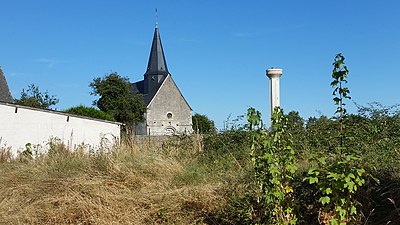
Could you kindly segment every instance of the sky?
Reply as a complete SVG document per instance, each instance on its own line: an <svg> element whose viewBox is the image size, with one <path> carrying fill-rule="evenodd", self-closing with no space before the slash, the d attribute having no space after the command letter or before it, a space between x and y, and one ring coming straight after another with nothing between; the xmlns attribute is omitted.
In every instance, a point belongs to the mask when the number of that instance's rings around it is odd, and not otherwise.
<svg viewBox="0 0 400 225"><path fill-rule="evenodd" d="M0 0L0 62L13 97L18 98L22 90L32 83L60 99L55 108L61 110L82 104L90 107L96 97L90 95L89 83L96 77L102 77L112 72L116 72L134 82L142 80L147 65L155 24L157 19L169 72L195 113L205 114L216 123L217 128L222 129L229 122L246 113L248 107L254 107L262 113L265 121L269 121L269 81L265 69L278 66L284 70L281 79L281 105L285 112L298 111L303 118L324 115L332 117L335 109L332 99L331 77L334 55L341 52L346 58L345 62L350 71L347 85L352 99L346 104L350 113L357 113L355 103L362 105L376 101L388 106L400 103L399 95L400 73L398 68L400 64L400 1L394 0L371 1L367 0L328 1L312 0L251 0L247 1L207 0L200 1L182 0L150 0L146 1L126 0L34 0Z"/></svg>

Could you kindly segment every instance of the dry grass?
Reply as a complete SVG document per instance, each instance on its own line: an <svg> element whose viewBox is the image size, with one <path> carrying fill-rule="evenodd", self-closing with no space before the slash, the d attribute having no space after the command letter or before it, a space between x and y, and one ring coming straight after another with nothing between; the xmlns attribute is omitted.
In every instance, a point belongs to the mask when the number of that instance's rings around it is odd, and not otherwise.
<svg viewBox="0 0 400 225"><path fill-rule="evenodd" d="M227 183L215 178L215 176L187 177L187 170L198 152L202 150L197 138L181 139L164 141L161 147L147 141L116 147L112 153L103 153L89 154L81 150L67 151L61 147L54 150L51 154L39 156L34 160L16 159L11 161L7 160L0 161L0 224L217 224L212 215L218 214L227 205L224 193L228 190Z"/></svg>

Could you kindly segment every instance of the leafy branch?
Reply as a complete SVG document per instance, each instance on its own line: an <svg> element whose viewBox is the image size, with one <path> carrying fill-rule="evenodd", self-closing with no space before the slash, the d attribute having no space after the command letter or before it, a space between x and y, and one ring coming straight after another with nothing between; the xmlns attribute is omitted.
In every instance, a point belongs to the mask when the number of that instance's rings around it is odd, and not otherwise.
<svg viewBox="0 0 400 225"><path fill-rule="evenodd" d="M338 114L337 118L340 124L339 133L340 131L340 146L337 147L340 149L340 154L332 154L328 157L324 156L316 159L318 167L308 169L308 175L304 180L316 185L318 191L317 195L319 196L318 200L323 206L320 212L320 224L341 225L354 224L356 220L358 202L355 198L355 194L358 189L365 184L365 180L366 172L359 156L349 149L345 147L343 141L345 137L344 123L346 118L346 110L344 100L350 98L349 94L350 92L348 88L344 86L347 81L349 71L344 64L345 57L339 53L335 57L333 64L332 79L331 85L334 89L333 93L334 97L333 99L337 108L335 114Z"/></svg>
<svg viewBox="0 0 400 225"><path fill-rule="evenodd" d="M291 142L290 134L287 130L287 118L279 107L275 107L272 117L272 132L263 129L263 124L261 120L261 114L253 108L248 109L247 119L249 123L248 127L251 131L252 136L251 155L255 172L255 176L259 187L258 203L262 205L264 210L264 215L271 221L263 221L268 224L296 224L297 220L295 212L295 206L293 192L293 178L297 170L296 161L296 157L294 149L290 146Z"/></svg>
<svg viewBox="0 0 400 225"><path fill-rule="evenodd" d="M338 114L337 118L340 124L340 148L342 154L342 149L344 145L343 140L344 142L344 120L347 112L345 106L344 99L352 99L349 95L350 92L348 88L343 85L348 82L347 80L349 71L345 65L345 57L340 53L335 56L333 64L332 78L335 79L331 83L331 85L334 89L333 93L334 97L333 100L337 106L335 114Z"/></svg>

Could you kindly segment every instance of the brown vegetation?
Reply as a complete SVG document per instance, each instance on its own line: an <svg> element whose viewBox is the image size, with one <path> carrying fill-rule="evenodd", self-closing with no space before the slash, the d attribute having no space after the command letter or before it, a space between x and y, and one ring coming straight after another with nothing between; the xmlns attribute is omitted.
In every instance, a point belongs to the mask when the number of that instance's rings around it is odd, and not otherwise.
<svg viewBox="0 0 400 225"><path fill-rule="evenodd" d="M167 139L157 146L152 142L145 141L129 145L125 144L117 147L110 153L103 152L93 153L88 153L81 149L70 151L66 150L61 145L44 155L39 155L33 160L29 160L22 157L12 160L7 160L4 153L0 165L0 224L201 224L206 223L213 224L213 215L222 210L227 202L224 198L228 183L211 174L207 176L197 174L196 170L206 170L207 168L201 169L190 155L195 156L202 150L199 140L195 138L186 138Z"/></svg>

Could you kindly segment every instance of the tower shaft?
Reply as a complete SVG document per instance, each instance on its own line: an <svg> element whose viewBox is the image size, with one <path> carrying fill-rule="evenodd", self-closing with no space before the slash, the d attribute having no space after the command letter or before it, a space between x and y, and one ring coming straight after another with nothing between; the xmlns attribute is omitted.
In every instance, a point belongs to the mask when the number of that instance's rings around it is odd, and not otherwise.
<svg viewBox="0 0 400 225"><path fill-rule="evenodd" d="M280 105L280 78L282 75L282 69L278 68L270 68L272 69L267 69L266 74L269 78L270 80L270 102L271 118L275 107L281 106Z"/></svg>

